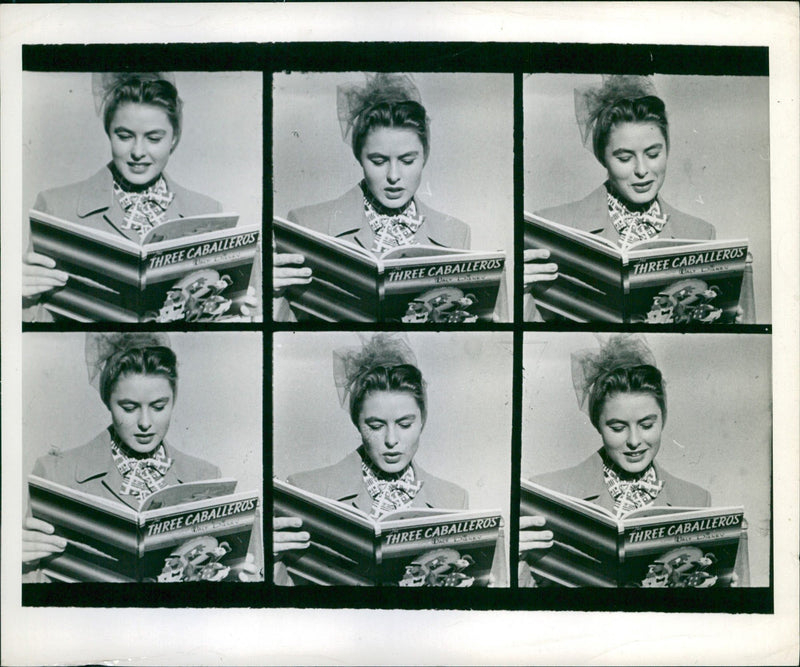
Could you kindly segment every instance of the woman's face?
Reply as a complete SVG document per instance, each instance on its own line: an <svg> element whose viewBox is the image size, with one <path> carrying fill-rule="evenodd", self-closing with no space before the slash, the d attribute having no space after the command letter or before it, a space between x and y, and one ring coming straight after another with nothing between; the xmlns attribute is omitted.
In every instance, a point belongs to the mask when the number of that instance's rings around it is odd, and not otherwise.
<svg viewBox="0 0 800 667"><path fill-rule="evenodd" d="M640 205L652 202L658 194L663 184L667 166L667 149L666 140L660 127L654 122L635 123L625 122L611 128L604 158L609 180L616 193L629 203Z"/></svg>
<svg viewBox="0 0 800 667"><path fill-rule="evenodd" d="M113 162L117 170L126 180L135 185L143 185L154 181L165 169L175 142L175 135L166 111L160 107L148 104L124 103L118 107L111 121L108 134L110 140Z"/></svg>
<svg viewBox="0 0 800 667"><path fill-rule="evenodd" d="M111 393L109 402L113 426L118 437L131 449L136 452L146 454L154 451L163 440L168 430L174 403L174 394L168 379L161 375L127 374L119 378Z"/></svg>
<svg viewBox="0 0 800 667"><path fill-rule="evenodd" d="M403 207L412 199L420 184L421 176L425 163L424 147L418 135L413 129L392 127L377 127L369 131L361 152L360 161L368 188L375 198L384 206L394 209Z"/></svg>
<svg viewBox="0 0 800 667"><path fill-rule="evenodd" d="M414 396L407 392L383 391L375 391L368 394L363 402L358 420L358 427L364 447L371 461L384 473L396 473L404 471L411 462L419 446L419 439L424 425L420 409Z"/></svg>
<svg viewBox="0 0 800 667"><path fill-rule="evenodd" d="M660 448L663 425L662 411L653 395L644 392L614 394L607 398L601 411L598 425L606 455L621 469L629 473L638 473L643 471L652 463Z"/></svg>

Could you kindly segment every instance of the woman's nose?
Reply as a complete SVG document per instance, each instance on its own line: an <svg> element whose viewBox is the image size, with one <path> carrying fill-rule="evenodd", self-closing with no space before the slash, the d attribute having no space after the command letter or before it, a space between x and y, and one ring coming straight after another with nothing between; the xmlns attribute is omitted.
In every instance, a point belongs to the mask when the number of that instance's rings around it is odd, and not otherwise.
<svg viewBox="0 0 800 667"><path fill-rule="evenodd" d="M138 426L141 431L147 431L151 425L152 421L150 414L148 410L141 410L138 421Z"/></svg>
<svg viewBox="0 0 800 667"><path fill-rule="evenodd" d="M395 183L400 179L399 169L397 163L390 160L387 173L387 181L391 183Z"/></svg>
<svg viewBox="0 0 800 667"><path fill-rule="evenodd" d="M396 427L389 426L386 430L385 441L385 445L390 448L396 446L398 443L398 435Z"/></svg>
<svg viewBox="0 0 800 667"><path fill-rule="evenodd" d="M632 449L636 449L641 443L641 434L638 428L632 428L629 432L627 443L628 447Z"/></svg>
<svg viewBox="0 0 800 667"><path fill-rule="evenodd" d="M131 156L134 158L139 158L144 157L145 153L144 148L144 143L142 139L138 139L134 141L131 151Z"/></svg>
<svg viewBox="0 0 800 667"><path fill-rule="evenodd" d="M648 170L647 166L643 158L637 158L635 166L635 173L637 177L642 177L646 175Z"/></svg>

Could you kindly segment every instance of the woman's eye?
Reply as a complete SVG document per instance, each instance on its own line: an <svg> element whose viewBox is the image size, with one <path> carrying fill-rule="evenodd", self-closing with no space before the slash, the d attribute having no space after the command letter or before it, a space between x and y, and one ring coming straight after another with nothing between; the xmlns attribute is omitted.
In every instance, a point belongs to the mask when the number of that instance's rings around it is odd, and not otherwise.
<svg viewBox="0 0 800 667"><path fill-rule="evenodd" d="M642 428L646 429L650 429L654 426L654 422L645 422L641 424Z"/></svg>
<svg viewBox="0 0 800 667"><path fill-rule="evenodd" d="M618 156L617 158L619 162L626 163L630 161L632 157L628 156Z"/></svg>
<svg viewBox="0 0 800 667"><path fill-rule="evenodd" d="M132 413L136 408L135 406L127 405L121 405L123 406L119 406L123 409L124 412L128 413Z"/></svg>
<svg viewBox="0 0 800 667"><path fill-rule="evenodd" d="M401 160L403 164L408 166L413 165L416 160L416 158L410 158Z"/></svg>
<svg viewBox="0 0 800 667"><path fill-rule="evenodd" d="M379 158L371 158L370 160L374 165L379 166L383 165L386 161L385 159Z"/></svg>
<svg viewBox="0 0 800 667"><path fill-rule="evenodd" d="M383 425L380 423L369 423L368 421L367 426L373 431L377 431L381 429Z"/></svg>
<svg viewBox="0 0 800 667"><path fill-rule="evenodd" d="M414 422L399 422L399 426L404 429L407 429L411 427L413 423Z"/></svg>
<svg viewBox="0 0 800 667"><path fill-rule="evenodd" d="M655 159L659 157L660 153L659 151L655 151L657 152L647 153L648 158L653 159Z"/></svg>
<svg viewBox="0 0 800 667"><path fill-rule="evenodd" d="M625 428L625 427L621 425L614 425L610 426L610 428L613 432L619 433L626 429Z"/></svg>

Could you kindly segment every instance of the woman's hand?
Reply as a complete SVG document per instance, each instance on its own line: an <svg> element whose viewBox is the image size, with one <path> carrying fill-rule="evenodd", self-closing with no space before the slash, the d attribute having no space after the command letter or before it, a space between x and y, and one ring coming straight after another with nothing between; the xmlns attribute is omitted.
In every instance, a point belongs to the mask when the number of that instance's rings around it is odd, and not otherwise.
<svg viewBox="0 0 800 667"><path fill-rule="evenodd" d="M292 265L301 265L305 260L304 256L299 254L281 253L273 253L273 290L277 292L289 286L307 284L311 282L312 277L312 273L311 269L307 267L293 268Z"/></svg>
<svg viewBox="0 0 800 667"><path fill-rule="evenodd" d="M22 298L29 298L65 285L69 276L66 272L55 269L57 263L50 257L30 251L23 256Z"/></svg>
<svg viewBox="0 0 800 667"><path fill-rule="evenodd" d="M259 570L255 563L255 556L251 553L248 552L244 563L238 566L238 579L243 582L254 582L263 580L263 572Z"/></svg>
<svg viewBox="0 0 800 667"><path fill-rule="evenodd" d="M530 288L534 283L544 281L554 281L558 276L558 265L554 263L546 263L542 260L547 260L550 255L550 251L546 249L529 249L524 251L524 288Z"/></svg>
<svg viewBox="0 0 800 667"><path fill-rule="evenodd" d="M310 533L298 530L302 527L302 520L298 517L273 517L273 553L277 555L282 552L292 550L300 550L308 548L310 544Z"/></svg>
<svg viewBox="0 0 800 667"><path fill-rule="evenodd" d="M63 552L67 544L65 539L54 534L55 530L53 525L39 519L31 517L26 517L23 523L22 540L22 557L23 563L29 563Z"/></svg>
<svg viewBox="0 0 800 667"><path fill-rule="evenodd" d="M520 516L519 551L521 555L526 552L541 549L547 549L553 546L553 533L549 530L536 530L545 526L545 518L541 516L536 515L532 516Z"/></svg>

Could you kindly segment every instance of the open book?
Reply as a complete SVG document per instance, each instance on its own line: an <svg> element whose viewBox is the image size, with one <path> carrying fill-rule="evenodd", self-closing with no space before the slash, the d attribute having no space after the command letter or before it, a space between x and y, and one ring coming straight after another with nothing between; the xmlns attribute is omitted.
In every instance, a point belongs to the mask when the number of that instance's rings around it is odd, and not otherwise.
<svg viewBox="0 0 800 667"><path fill-rule="evenodd" d="M31 239L34 251L54 259L57 268L70 274L65 287L50 291L44 298L44 305L56 315L83 322L119 321L123 322L218 321L239 313L245 299L260 235L259 225L236 227L238 215L221 213L169 220L153 228L139 244L121 235L90 228L31 209L30 214Z"/></svg>
<svg viewBox="0 0 800 667"><path fill-rule="evenodd" d="M521 483L520 514L544 516L547 529L554 533L553 547L525 556L533 574L543 582L561 586L634 587L692 587L697 588L730 586L743 526L743 507L684 508L668 506L651 506L636 510L619 519L606 509L592 503L556 492L523 478Z"/></svg>
<svg viewBox="0 0 800 667"><path fill-rule="evenodd" d="M744 239L722 241L658 238L635 243L625 250L603 237L556 223L525 211L525 248L545 248L551 251L549 260L558 264L558 277L555 281L538 283L533 292L538 308L572 320L587 322L595 321L665 323L733 323L736 319L743 274L747 258L748 241Z"/></svg>
<svg viewBox="0 0 800 667"><path fill-rule="evenodd" d="M312 269L313 278L310 284L290 287L286 295L299 319L313 319L329 321L390 321L410 323L457 323L491 320L501 283L505 260L505 252L479 252L426 245L410 245L391 249L379 257L356 244L320 233L276 216L272 222L276 251L280 253L297 253L305 256L305 265Z"/></svg>
<svg viewBox="0 0 800 667"><path fill-rule="evenodd" d="M484 587L490 584L496 549L504 549L498 539L503 522L500 511L482 511L411 508L397 510L375 520L355 507L314 494L275 479L273 498L275 516L293 516L302 518L303 529L311 534L311 546L303 551L288 552L282 558L295 584L352 585L420 587Z"/></svg>
<svg viewBox="0 0 800 667"><path fill-rule="evenodd" d="M41 562L42 569L53 580L71 582L86 581L113 582L155 581L159 582L235 580L236 567L245 561L260 497L258 491L235 493L236 481L232 479L217 479L169 486L152 494L135 509L123 503L78 491L31 474L28 479L31 515L55 526L55 534L68 540L65 551Z"/></svg>

